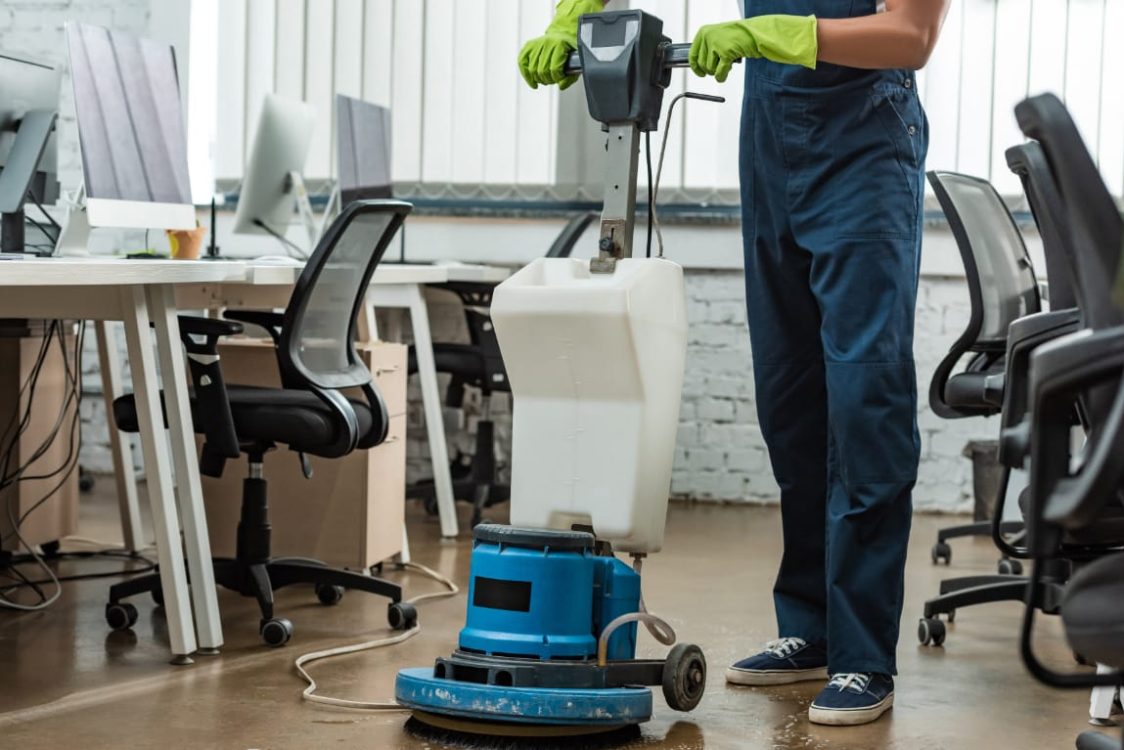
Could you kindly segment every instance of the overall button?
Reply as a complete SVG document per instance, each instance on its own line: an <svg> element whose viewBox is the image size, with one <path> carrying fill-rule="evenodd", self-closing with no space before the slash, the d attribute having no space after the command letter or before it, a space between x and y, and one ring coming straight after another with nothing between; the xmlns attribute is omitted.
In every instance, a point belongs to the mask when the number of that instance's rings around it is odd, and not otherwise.
<svg viewBox="0 0 1124 750"><path fill-rule="evenodd" d="M912 83L911 79L905 79L903 83L903 86L908 89L912 87Z"/></svg>
<svg viewBox="0 0 1124 750"><path fill-rule="evenodd" d="M917 130L916 126L911 125L907 127L907 132L908 132L910 136L914 136L916 134Z"/></svg>

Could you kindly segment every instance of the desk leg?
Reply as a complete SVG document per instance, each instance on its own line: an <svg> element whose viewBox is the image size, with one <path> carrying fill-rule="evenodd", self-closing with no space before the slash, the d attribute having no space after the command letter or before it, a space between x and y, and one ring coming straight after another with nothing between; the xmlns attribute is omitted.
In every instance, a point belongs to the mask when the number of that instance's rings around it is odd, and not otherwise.
<svg viewBox="0 0 1124 750"><path fill-rule="evenodd" d="M104 403L111 447L125 550L138 552L145 547L140 519L132 451L128 438L117 429L113 417L113 401L121 395L120 358L113 332L106 321L96 321L94 325L96 337Z"/></svg>
<svg viewBox="0 0 1124 750"><path fill-rule="evenodd" d="M196 454L193 425L191 421L187 379L181 347L173 289L168 285L149 287L147 292L150 313L154 323L165 397L167 419L177 482L176 490L180 522L183 530L192 589L195 620L201 651L216 653L223 643L215 580Z"/></svg>
<svg viewBox="0 0 1124 750"><path fill-rule="evenodd" d="M190 655L197 649L191 614L190 598L173 490L173 485L161 410L159 386L153 349L149 334L149 314L143 286L122 287L122 309L135 395L139 429L147 478L147 492L151 508L169 636L175 664L191 663Z"/></svg>
<svg viewBox="0 0 1124 750"><path fill-rule="evenodd" d="M447 538L456 537L458 533L458 523L452 485L442 410L442 401L439 391L427 307L422 287L417 285L410 287L409 308L422 395L442 536Z"/></svg>

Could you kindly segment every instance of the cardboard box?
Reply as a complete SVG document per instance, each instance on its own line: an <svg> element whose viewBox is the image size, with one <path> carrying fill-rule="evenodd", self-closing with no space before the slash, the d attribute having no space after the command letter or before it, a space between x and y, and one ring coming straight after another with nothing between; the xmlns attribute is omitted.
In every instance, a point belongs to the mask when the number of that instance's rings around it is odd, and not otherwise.
<svg viewBox="0 0 1124 750"><path fill-rule="evenodd" d="M281 446L264 458L264 475L268 483L273 557L312 557L334 566L362 570L401 552L404 523L405 486L407 346L373 341L356 345L387 405L391 421L388 439L375 448L336 459L309 457L314 471L311 480L302 476L298 455ZM203 491L213 555L233 558L246 466L245 459L228 461L223 478L203 477ZM272 341L253 339L231 339L219 348L226 383L279 387L279 375Z"/></svg>
<svg viewBox="0 0 1124 750"><path fill-rule="evenodd" d="M71 387L67 379L63 353L55 340L51 343L41 368L34 394L28 389L21 390L34 369L43 341L42 333L29 330L26 334L0 337L0 430L29 412L30 420L14 446L16 463L9 470L28 461L51 435ZM76 533L78 516L78 470L75 456L71 456L75 468L59 488L29 514L21 526L21 534L27 543L33 545L56 541ZM16 550L21 546L14 536L8 538L12 529L8 509L17 518L26 513L52 491L63 477L59 476L18 482L0 491L0 538L7 538L0 546L4 550ZM45 453L30 465L27 476L39 476L49 474L66 465L71 443L73 421L79 406L75 399L64 414L56 436ZM6 452L15 436L13 431L0 438L0 454ZM65 338L66 351L74 352L75 340L72 335Z"/></svg>

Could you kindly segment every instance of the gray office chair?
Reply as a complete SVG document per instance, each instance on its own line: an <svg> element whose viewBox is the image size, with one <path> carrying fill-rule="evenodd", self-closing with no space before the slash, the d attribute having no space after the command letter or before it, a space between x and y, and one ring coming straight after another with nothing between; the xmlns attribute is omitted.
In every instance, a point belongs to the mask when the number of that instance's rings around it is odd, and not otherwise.
<svg viewBox="0 0 1124 750"><path fill-rule="evenodd" d="M472 527L480 523L484 509L509 499L510 487L497 480L494 423L491 418L491 399L494 393L511 392L489 309L496 284L456 282L437 286L457 295L461 300L471 343L436 342L433 347L437 372L452 376L446 394L446 406L461 409L466 387L478 388L482 394L481 415L477 422L473 454L469 456L459 455L450 462L455 499L473 503ZM549 258L567 258L587 228L599 215L595 212L584 212L573 217L556 237L545 256ZM434 487L431 480L423 480L410 487L410 496L421 499L430 513L437 513ZM416 356L410 347L409 374L417 373Z"/></svg>
<svg viewBox="0 0 1124 750"><path fill-rule="evenodd" d="M281 646L289 640L294 628L288 619L274 615L273 591L289 585L312 584L321 604L336 605L347 588L389 597L388 619L393 627L404 630L416 622L416 610L403 601L399 585L358 573L332 568L311 559L271 559L266 480L262 479L264 456L279 444L298 454L306 477L312 474L306 455L334 458L378 445L386 439L389 423L385 404L355 348L355 325L373 272L412 206L399 201L358 201L348 205L323 236L297 282L285 312L228 310L225 319L179 318L194 386L190 404L195 431L205 437L199 468L204 475L221 476L226 460L246 454L250 470L244 485L235 559L214 559L216 583L257 600L261 614L259 633L268 646ZM245 322L265 328L274 340L282 388L225 385L218 356L218 339L241 332ZM137 609L123 599L149 591L159 605L163 600L158 574L130 579L111 587L105 619L113 629L128 629L137 621ZM135 433L138 429L135 399L131 394L115 400L114 415L118 428ZM346 396L345 391L362 393L362 398Z"/></svg>
<svg viewBox="0 0 1124 750"><path fill-rule="evenodd" d="M969 322L936 369L930 383L929 404L934 413L947 420L999 414L1002 405L1007 335L1011 322L1042 310L1038 284L1023 238L1004 202L988 181L952 172L932 171L927 175L951 228L963 261L970 302ZM933 563L950 562L952 551L949 541L954 538L991 535L991 521L942 528L931 551ZM1000 573L1020 573L1018 562L1004 557L999 564ZM1021 530L1021 523L1007 523L1003 533L1014 534ZM956 371L967 355L968 361L963 371Z"/></svg>
<svg viewBox="0 0 1124 750"><path fill-rule="evenodd" d="M1040 143L1060 194L1077 262L1073 277L1086 329L1038 349L1031 357L1031 408L1022 428L1004 433L1011 450L1029 457L1031 482L1026 512L1028 549L1033 559L1031 583L1041 580L1060 559L1080 566L1067 585L1060 609L1069 644L1090 661L1119 670L1109 674L1064 674L1042 664L1032 647L1035 614L1044 604L1035 587L1029 587L1020 645L1024 661L1037 679L1060 688L1124 685L1124 405L1124 310L1113 302L1111 286L1122 260L1124 221L1064 105L1051 94L1026 100L1015 109L1022 132ZM1080 463L1071 457L1071 417L1074 401L1080 404L1087 435ZM1104 750L1121 747L1121 743L1098 733L1084 733L1078 740L1078 748Z"/></svg>

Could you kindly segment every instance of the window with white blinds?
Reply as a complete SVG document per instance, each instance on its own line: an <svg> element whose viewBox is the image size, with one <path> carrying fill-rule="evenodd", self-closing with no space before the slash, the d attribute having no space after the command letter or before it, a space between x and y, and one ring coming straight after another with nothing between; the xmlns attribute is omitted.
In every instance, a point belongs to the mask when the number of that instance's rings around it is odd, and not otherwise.
<svg viewBox="0 0 1124 750"><path fill-rule="evenodd" d="M427 195L462 185L495 187L494 194L545 195L540 189L567 180L570 137L563 131L575 121L560 112L580 102L580 93L526 88L514 64L523 41L542 32L554 12L552 0L195 0L216 5L217 78L213 89L217 115L212 156L218 180L238 181L251 143L262 97L271 92L305 99L320 114L306 173L312 180L334 175L333 94L340 92L390 107L393 115L393 173L396 183L420 184ZM1006 195L1019 193L1018 181L1006 168L1003 151L1021 140L1012 107L1027 95L1051 90L1066 99L1115 194L1124 194L1124 87L1117 78L1124 70L1124 0L952 0L942 39L919 85L932 128L929 168L951 169L990 178ZM663 185L668 194L735 190L742 73L738 65L724 86L676 70L670 95L690 89L729 97L726 105L690 103L679 111L670 138ZM687 41L698 26L737 16L738 0L635 0L631 3L662 18L669 37Z"/></svg>

